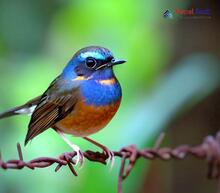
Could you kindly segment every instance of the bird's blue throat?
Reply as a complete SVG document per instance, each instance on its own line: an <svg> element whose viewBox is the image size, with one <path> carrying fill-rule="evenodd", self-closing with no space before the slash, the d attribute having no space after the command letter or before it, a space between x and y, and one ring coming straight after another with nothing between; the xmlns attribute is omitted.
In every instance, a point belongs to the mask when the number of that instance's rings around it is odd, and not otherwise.
<svg viewBox="0 0 220 193"><path fill-rule="evenodd" d="M82 83L80 89L81 93L85 100L85 103L88 105L101 106L109 105L114 103L121 99L122 94L121 89L121 87L116 78L115 81L115 82L111 84L103 84L96 80L91 79L91 80L82 81Z"/></svg>

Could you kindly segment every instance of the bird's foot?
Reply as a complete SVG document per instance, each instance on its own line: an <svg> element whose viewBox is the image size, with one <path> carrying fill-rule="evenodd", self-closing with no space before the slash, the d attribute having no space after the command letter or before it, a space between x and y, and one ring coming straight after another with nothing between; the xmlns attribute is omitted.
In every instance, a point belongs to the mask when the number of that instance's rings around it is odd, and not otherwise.
<svg viewBox="0 0 220 193"><path fill-rule="evenodd" d="M95 145L102 149L104 154L106 155L107 159L106 163L108 166L110 162L110 169L112 169L114 165L115 162L114 153L105 146L87 137L82 137L85 139Z"/></svg>
<svg viewBox="0 0 220 193"><path fill-rule="evenodd" d="M82 168L84 161L84 156L82 152L78 146L74 144L66 137L62 131L57 130L57 132L63 139L76 153L76 161L75 165L77 166L80 162L80 168Z"/></svg>
<svg viewBox="0 0 220 193"><path fill-rule="evenodd" d="M84 167L83 166L84 161L84 157L83 153L77 145L70 143L72 144L69 144L71 147L76 153L76 161L75 165L78 166L76 165L80 164L80 168Z"/></svg>
<svg viewBox="0 0 220 193"><path fill-rule="evenodd" d="M114 153L106 147L104 145L101 149L103 150L103 154L104 152L107 156L108 157L106 162L108 166L110 163L110 169L112 169L114 165L115 162Z"/></svg>

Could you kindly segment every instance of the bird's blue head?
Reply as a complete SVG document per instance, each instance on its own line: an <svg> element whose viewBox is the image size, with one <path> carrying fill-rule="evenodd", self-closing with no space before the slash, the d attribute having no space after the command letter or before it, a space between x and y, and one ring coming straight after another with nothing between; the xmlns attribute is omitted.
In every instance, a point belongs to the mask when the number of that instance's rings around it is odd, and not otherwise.
<svg viewBox="0 0 220 193"><path fill-rule="evenodd" d="M76 52L65 68L63 72L63 76L67 79L73 79L77 77L89 78L94 79L103 79L110 78L114 75L112 67L115 65L124 63L126 61L117 59L114 58L112 52L107 49L102 47L96 46L89 46L91 47L86 47Z"/></svg>

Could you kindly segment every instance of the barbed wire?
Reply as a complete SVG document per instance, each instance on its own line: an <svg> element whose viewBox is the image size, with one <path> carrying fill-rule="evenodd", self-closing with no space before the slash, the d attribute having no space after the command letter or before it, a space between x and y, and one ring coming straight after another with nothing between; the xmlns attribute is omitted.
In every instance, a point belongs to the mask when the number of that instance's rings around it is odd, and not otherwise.
<svg viewBox="0 0 220 193"><path fill-rule="evenodd" d="M200 145L195 146L185 145L181 145L175 148L164 147L160 147L164 137L163 133L158 137L153 148L147 148L140 150L137 149L135 145L132 145L125 147L118 151L113 151L114 157L121 157L121 162L118 180L118 193L122 193L122 181L127 178L134 167L138 159L143 158L147 160L152 160L156 159L165 160L175 159L178 160L182 160L188 155L194 156L196 158L205 160L208 164L208 168L207 177L210 179L220 179L220 131L214 136L207 136ZM41 168L45 168L50 166L54 164L57 164L55 171L59 171L62 166L68 166L73 175L77 177L77 173L74 167L75 165L75 160L73 159L76 155L76 152L66 152L62 154L57 158L45 157L41 157L33 159L27 162L23 160L23 155L21 147L19 143L17 145L18 159L4 161L0 152L0 168L5 169L22 169L26 167L30 169ZM85 158L93 162L97 162L99 163L106 164L108 157L104 152L102 153L88 150L82 153Z"/></svg>

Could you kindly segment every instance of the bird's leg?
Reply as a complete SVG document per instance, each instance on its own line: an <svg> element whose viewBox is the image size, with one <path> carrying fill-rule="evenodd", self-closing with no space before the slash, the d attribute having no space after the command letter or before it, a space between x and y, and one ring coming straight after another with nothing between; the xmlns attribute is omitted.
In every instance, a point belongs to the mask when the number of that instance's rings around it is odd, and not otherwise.
<svg viewBox="0 0 220 193"><path fill-rule="evenodd" d="M78 146L74 144L66 137L62 131L58 130L55 131L63 138L63 139L75 152L76 150L77 156L76 154L77 158L76 160L76 164L77 166L79 162L81 167L82 166L84 161L84 157L83 154Z"/></svg>
<svg viewBox="0 0 220 193"><path fill-rule="evenodd" d="M114 157L114 153L105 146L87 137L83 137L84 139L88 141L102 149L104 153L108 156L108 158L107 165L110 160L111 162L111 168L113 168L115 160Z"/></svg>

